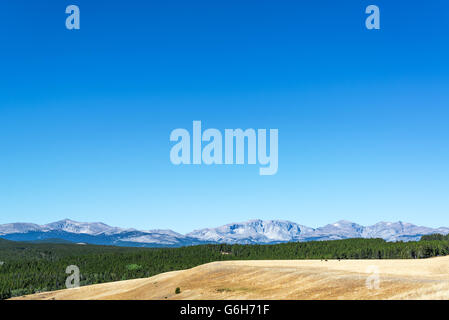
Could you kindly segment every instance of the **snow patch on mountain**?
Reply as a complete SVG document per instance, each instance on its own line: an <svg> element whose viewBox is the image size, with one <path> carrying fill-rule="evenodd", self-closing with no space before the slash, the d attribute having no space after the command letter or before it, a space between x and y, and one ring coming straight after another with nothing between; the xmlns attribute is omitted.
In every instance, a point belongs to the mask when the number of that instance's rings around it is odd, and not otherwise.
<svg viewBox="0 0 449 320"><path fill-rule="evenodd" d="M79 233L92 235L105 234L116 234L124 231L125 229L118 228L116 227L112 227L100 222L86 223L88 222L79 222L68 219L66 219L59 221L55 222L42 226L42 231L48 231L52 230L63 231L73 233Z"/></svg>
<svg viewBox="0 0 449 320"><path fill-rule="evenodd" d="M31 231L41 231L42 227L36 224L28 223L8 223L10 224L6 224L0 225L0 235L4 235L14 233L25 233Z"/></svg>
<svg viewBox="0 0 449 320"><path fill-rule="evenodd" d="M247 222L229 224L216 228L212 228L196 230L186 235L190 237L205 241L223 242L230 243L264 243L285 242L290 241L295 238L303 232L309 232L310 228L289 221L279 220L270 220L266 221L258 220L251 220Z"/></svg>

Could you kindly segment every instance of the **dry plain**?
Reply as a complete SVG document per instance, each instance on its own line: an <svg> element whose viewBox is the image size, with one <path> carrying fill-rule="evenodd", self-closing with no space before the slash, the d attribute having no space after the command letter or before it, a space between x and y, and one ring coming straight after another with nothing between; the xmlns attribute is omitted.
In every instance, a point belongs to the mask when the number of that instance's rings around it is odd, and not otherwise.
<svg viewBox="0 0 449 320"><path fill-rule="evenodd" d="M426 259L406 260L331 260L327 261L313 260L260 260L213 262L190 269L165 273L148 278L122 281L88 286L72 289L41 293L17 298L38 300L95 299L107 300L112 299L126 300L167 299L449 299L449 256ZM379 285L377 289L375 280L378 271ZM174 294L177 287L181 289L181 294Z"/></svg>

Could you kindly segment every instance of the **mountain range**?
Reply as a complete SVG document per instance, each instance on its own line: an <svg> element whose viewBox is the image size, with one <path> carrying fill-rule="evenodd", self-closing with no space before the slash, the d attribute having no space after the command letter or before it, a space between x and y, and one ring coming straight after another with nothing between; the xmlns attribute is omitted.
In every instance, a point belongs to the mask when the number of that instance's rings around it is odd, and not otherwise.
<svg viewBox="0 0 449 320"><path fill-rule="evenodd" d="M387 241L414 241L419 240L421 236L434 233L449 234L449 228L444 227L438 228L433 228L418 226L410 223L400 222L380 222L370 226L364 226L348 221L343 220L317 228L312 228L289 221L279 220L251 220L246 222L229 224L215 228L211 228L196 230L184 235L170 230L146 230L126 229L110 226L100 222L87 223L66 219L44 225L28 223L13 223L0 225L0 238L16 241L43 241L53 239L65 240L75 243L84 243L102 245L133 246L146 247L173 247L211 243L246 244L270 244L286 242L333 240L352 238L381 238Z"/></svg>

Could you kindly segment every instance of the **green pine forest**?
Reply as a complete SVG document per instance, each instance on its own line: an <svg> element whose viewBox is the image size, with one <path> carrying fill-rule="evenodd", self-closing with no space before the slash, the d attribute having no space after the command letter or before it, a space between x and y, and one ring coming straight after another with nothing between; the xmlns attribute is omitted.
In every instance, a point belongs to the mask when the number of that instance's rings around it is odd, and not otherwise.
<svg viewBox="0 0 449 320"><path fill-rule="evenodd" d="M216 244L192 246L176 248L144 248L84 245L61 243L34 243L16 242L0 239L0 299L46 291L64 289L66 279L69 275L65 273L67 266L76 265L80 270L80 285L86 285L153 276L163 272L191 268L198 265L214 261L231 260L296 259L416 259L447 255L449 254L449 237L441 235L428 235L415 242L387 242L381 239L353 239L326 241L297 242L269 245L238 245Z"/></svg>

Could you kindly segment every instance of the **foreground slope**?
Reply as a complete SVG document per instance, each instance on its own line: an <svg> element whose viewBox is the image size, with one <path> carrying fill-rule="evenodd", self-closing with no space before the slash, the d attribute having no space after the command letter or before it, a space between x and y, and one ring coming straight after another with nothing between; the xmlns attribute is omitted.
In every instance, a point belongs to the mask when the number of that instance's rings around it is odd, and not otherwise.
<svg viewBox="0 0 449 320"><path fill-rule="evenodd" d="M449 256L428 259L412 260L331 260L327 261L313 260L265 260L213 262L190 269L165 273L148 278L116 282L37 294L18 298L19 299L163 299L449 299ZM366 280L377 267L380 280L380 289L369 289L366 285ZM177 287L181 289L181 294L174 294Z"/></svg>

